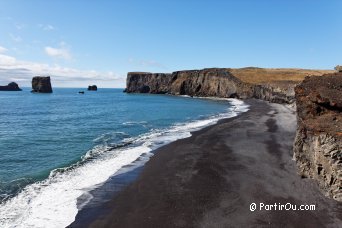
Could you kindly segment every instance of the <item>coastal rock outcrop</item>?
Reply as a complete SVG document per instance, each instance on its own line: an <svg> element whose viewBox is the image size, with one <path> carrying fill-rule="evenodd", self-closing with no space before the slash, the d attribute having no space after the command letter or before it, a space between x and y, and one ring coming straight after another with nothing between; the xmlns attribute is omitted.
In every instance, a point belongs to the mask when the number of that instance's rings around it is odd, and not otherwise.
<svg viewBox="0 0 342 228"><path fill-rule="evenodd" d="M180 71L176 71L171 74L157 73L128 73L127 78L127 86L125 92L132 93L132 92L141 93L159 93L163 94L167 93L177 95L202 96L233 97L247 98L253 96L252 85L243 82L229 73L226 69L213 68L211 69Z"/></svg>
<svg viewBox="0 0 342 228"><path fill-rule="evenodd" d="M342 66L338 65L334 68L334 69L339 72L342 72Z"/></svg>
<svg viewBox="0 0 342 228"><path fill-rule="evenodd" d="M180 71L173 72L172 74L134 73L128 73L127 80L127 87L125 92L132 93L165 93L177 95L202 96L202 97L213 96L218 97L255 98L277 103L292 103L296 102L298 119L298 126L294 146L294 158L298 166L299 172L302 176L312 178L316 180L323 191L328 196L342 202L342 155L341 151L342 143L342 73L335 73L318 76L307 77L300 85L298 81L272 81L264 83L249 83L242 81L234 74L234 70L227 68L211 68L211 69Z"/></svg>
<svg viewBox="0 0 342 228"><path fill-rule="evenodd" d="M242 82L242 81L234 76L226 69L214 68L199 70L181 71L177 71L172 73L171 79L169 87L169 91L171 94L182 95L209 97L240 98L248 98L253 96L253 87L251 84Z"/></svg>
<svg viewBox="0 0 342 228"><path fill-rule="evenodd" d="M294 103L295 101L295 93L294 89L298 82L290 81L274 81L274 82L259 84L254 86L254 98L269 101L273 103Z"/></svg>
<svg viewBox="0 0 342 228"><path fill-rule="evenodd" d="M127 75L127 79L126 81L127 85L125 91L125 92L130 93L147 93L162 94L169 93L169 88L172 76L171 74L158 73L138 72L129 72Z"/></svg>
<svg viewBox="0 0 342 228"><path fill-rule="evenodd" d="M20 89L17 83L13 82L10 83L6 86L0 86L0 91L20 91L23 89Z"/></svg>
<svg viewBox="0 0 342 228"><path fill-rule="evenodd" d="M32 91L30 92L43 93L52 93L52 90L50 78L49 76L44 77L42 76L37 76L32 78Z"/></svg>
<svg viewBox="0 0 342 228"><path fill-rule="evenodd" d="M298 125L294 145L294 157L298 166L299 172L303 177L307 177L315 179L324 193L328 196L342 202L342 114L342 73L336 73L334 74L324 75L324 77L308 77L299 85L295 87L295 93L297 108Z"/></svg>
<svg viewBox="0 0 342 228"><path fill-rule="evenodd" d="M88 91L97 91L97 86L95 85L89 85L88 87Z"/></svg>
<svg viewBox="0 0 342 228"><path fill-rule="evenodd" d="M278 103L290 103L294 102L294 87L297 83L286 81L288 82L277 82L258 84L257 85L241 81L240 79L233 74L231 69L227 68L208 68L210 69L196 70L177 71L170 74L160 73L130 72L127 76L127 84L125 92L130 93L146 93L183 95L209 97L211 96L229 98L239 98L243 99L248 98L256 98Z"/></svg>

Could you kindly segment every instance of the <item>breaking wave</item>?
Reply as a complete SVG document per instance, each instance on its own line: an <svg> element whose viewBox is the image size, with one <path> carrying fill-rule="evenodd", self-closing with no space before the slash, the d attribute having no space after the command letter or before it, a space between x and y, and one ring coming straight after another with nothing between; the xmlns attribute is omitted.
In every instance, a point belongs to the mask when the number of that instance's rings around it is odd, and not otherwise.
<svg viewBox="0 0 342 228"><path fill-rule="evenodd" d="M116 132L122 139L120 144L112 145L106 143L112 135L103 135L94 140L96 142L102 142L102 144L96 146L82 157L80 161L66 168L59 168L51 171L49 177L45 180L33 183L23 188L20 193L0 204L0 227L65 227L74 221L75 217L78 212L77 201L78 197L101 185L110 177L118 172L122 167L132 163L144 155L152 156L151 151L159 147L179 139L190 137L192 132L216 123L219 119L230 118L236 116L240 113L248 110L248 106L241 101L234 99L229 99L231 106L227 112L205 119L176 124L166 129L154 129L149 132L136 137L129 137L123 132ZM127 124L146 124L146 122L126 123Z"/></svg>

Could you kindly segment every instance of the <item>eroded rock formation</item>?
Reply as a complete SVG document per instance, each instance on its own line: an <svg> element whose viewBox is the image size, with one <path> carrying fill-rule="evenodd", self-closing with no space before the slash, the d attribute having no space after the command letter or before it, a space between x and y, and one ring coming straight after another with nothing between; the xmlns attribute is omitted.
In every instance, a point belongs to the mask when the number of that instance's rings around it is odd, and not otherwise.
<svg viewBox="0 0 342 228"><path fill-rule="evenodd" d="M132 72L127 74L127 86L125 92L132 93L167 93L177 95L182 95L210 97L211 96L228 98L229 97L233 97L245 99L254 97L260 99L266 100L279 103L290 103L294 101L294 89L295 83L291 83L275 82L256 85L244 82L234 76L230 69L222 68L209 68L211 69L179 71L173 72L172 74L156 73Z"/></svg>
<svg viewBox="0 0 342 228"><path fill-rule="evenodd" d="M171 74L155 73L128 73L127 80L127 85L126 92L151 93L166 93L178 95L201 96L235 97L252 97L251 85L242 82L238 79L230 74L227 70L214 68L215 69L209 69L185 71L176 71Z"/></svg>
<svg viewBox="0 0 342 228"><path fill-rule="evenodd" d="M326 195L342 202L342 117L341 113L342 109L342 73L336 73L319 77L313 77L307 78L299 85L295 88L298 120L298 126L294 146L294 157L297 163L300 174L304 177L312 178L316 180L323 191Z"/></svg>
<svg viewBox="0 0 342 228"><path fill-rule="evenodd" d="M299 85L294 81L274 81L267 83L252 84L241 81L239 78L234 76L234 70L228 69L213 68L211 69L185 71L178 71L171 74L135 73L128 73L127 80L127 87L125 91L129 93L165 93L178 95L228 97L247 98L255 98L277 103L292 103L296 101L298 117L298 127L294 145L294 157L298 165L299 173L304 177L316 179L323 192L328 196L342 202L342 155L341 151L342 137L342 73L327 74L322 77L318 76L308 77Z"/></svg>
<svg viewBox="0 0 342 228"><path fill-rule="evenodd" d="M88 91L97 91L97 86L95 85L89 85L88 87Z"/></svg>
<svg viewBox="0 0 342 228"><path fill-rule="evenodd" d="M10 83L6 86L0 86L0 91L20 91L23 89L20 89L17 83L13 82Z"/></svg>
<svg viewBox="0 0 342 228"><path fill-rule="evenodd" d="M297 82L289 81L274 81L274 82L259 84L254 86L254 98L269 101L273 103L291 103L295 102L295 94L294 87L298 84Z"/></svg>
<svg viewBox="0 0 342 228"><path fill-rule="evenodd" d="M32 82L32 92L41 93L52 93L52 90L50 78L49 76L45 77L41 76L35 76L37 77L33 77Z"/></svg>
<svg viewBox="0 0 342 228"><path fill-rule="evenodd" d="M226 97L247 98L253 96L252 85L244 82L232 75L228 70L224 69L214 68L209 69L198 70L184 71L177 71L172 74L169 90L171 94L182 95L199 96L208 97L206 96L221 97Z"/></svg>
<svg viewBox="0 0 342 228"><path fill-rule="evenodd" d="M158 93L162 94L169 93L169 88L172 76L171 74L158 73L138 72L129 72L127 75L125 92L130 93L151 93L158 94Z"/></svg>

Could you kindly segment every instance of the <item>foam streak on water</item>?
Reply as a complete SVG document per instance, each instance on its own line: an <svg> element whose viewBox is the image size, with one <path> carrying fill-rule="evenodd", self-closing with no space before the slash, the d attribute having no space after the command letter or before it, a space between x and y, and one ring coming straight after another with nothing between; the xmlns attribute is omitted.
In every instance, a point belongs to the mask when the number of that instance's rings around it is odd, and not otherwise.
<svg viewBox="0 0 342 228"><path fill-rule="evenodd" d="M233 117L248 110L248 106L239 100L229 99L235 110L208 119L195 121L181 124L177 124L167 129L159 130L155 130L135 138L129 139L132 143L127 146L114 149L107 146L97 147L83 157L83 163L68 168L61 171L52 171L50 175L46 180L34 183L25 187L19 194L0 205L0 227L64 227L73 222L78 211L77 206L77 198L83 194L105 182L108 178L117 172L120 168L133 162L144 154L148 153L154 149L178 139L189 137L191 136L191 132L216 123L220 119ZM99 155L92 158L93 154Z"/></svg>

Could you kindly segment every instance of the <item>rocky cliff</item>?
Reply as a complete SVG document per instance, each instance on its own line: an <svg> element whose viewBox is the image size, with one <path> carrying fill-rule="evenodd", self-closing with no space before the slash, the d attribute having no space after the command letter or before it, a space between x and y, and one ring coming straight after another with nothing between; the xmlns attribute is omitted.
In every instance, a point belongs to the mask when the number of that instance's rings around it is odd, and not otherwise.
<svg viewBox="0 0 342 228"><path fill-rule="evenodd" d="M342 137L342 73L332 73L321 76L316 76L308 77L299 85L300 81L272 80L269 82L250 83L240 80L238 74L242 74L239 70L231 69L212 68L200 70L180 71L169 74L157 73L159 74L134 72L135 73L128 73L127 80L127 87L125 91L129 93L164 93L178 95L228 97L245 98L255 98L277 103L291 103L296 102L297 106L298 123L298 127L294 144L294 157L298 166L299 172L303 177L307 177L315 179L325 194L339 201L342 201L342 155L341 151Z"/></svg>
<svg viewBox="0 0 342 228"><path fill-rule="evenodd" d="M20 91L23 89L20 89L17 83L13 82L10 83L6 86L0 86L0 91Z"/></svg>
<svg viewBox="0 0 342 228"><path fill-rule="evenodd" d="M221 68L211 68L209 69L197 70L177 71L170 74L160 73L130 72L127 76L127 86L125 92L132 93L155 93L196 96L208 97L212 96L217 97L224 97L226 98L233 97L245 99L246 98L256 98L279 103L290 103L294 101L294 86L297 84L293 82L279 82L275 81L271 83L253 84L241 81L238 77L236 77L231 69Z"/></svg>
<svg viewBox="0 0 342 228"><path fill-rule="evenodd" d="M162 94L169 93L169 88L172 77L172 75L170 74L158 73L136 72L131 72L127 74L126 84L127 84L125 91L125 92L130 93L151 93L158 94L158 93Z"/></svg>
<svg viewBox="0 0 342 228"><path fill-rule="evenodd" d="M222 69L213 68L213 69L194 70L182 71L176 71L171 74L157 73L128 73L127 80L127 87L125 91L130 93L134 92L141 93L167 93L177 95L202 96L233 97L238 97L245 98L253 96L252 85L243 82L229 73L229 71Z"/></svg>
<svg viewBox="0 0 342 228"><path fill-rule="evenodd" d="M52 89L51 85L50 78L49 76L45 77L37 76L32 78L32 92L43 93L52 93Z"/></svg>
<svg viewBox="0 0 342 228"><path fill-rule="evenodd" d="M328 74L323 77L313 77L307 78L299 85L295 89L295 94L297 107L298 125L294 146L294 157L297 163L300 173L303 177L307 177L315 179L325 194L339 201L342 201L342 119L341 110L342 112L342 73Z"/></svg>
<svg viewBox="0 0 342 228"><path fill-rule="evenodd" d="M254 96L252 97L259 99L269 101L273 103L294 103L295 101L295 93L294 89L298 82L290 81L273 81L273 82L258 84L253 87L254 91Z"/></svg>
<svg viewBox="0 0 342 228"><path fill-rule="evenodd" d="M179 95L199 96L208 97L206 96L221 97L230 97L245 98L252 97L253 95L252 85L247 83L242 82L241 80L233 76L228 70L224 69L213 68L211 69L196 70L186 71L179 71L172 73L172 75L169 86L169 93Z"/></svg>

